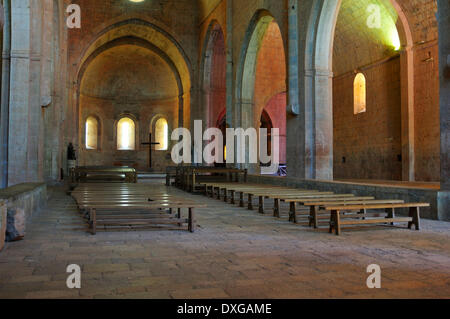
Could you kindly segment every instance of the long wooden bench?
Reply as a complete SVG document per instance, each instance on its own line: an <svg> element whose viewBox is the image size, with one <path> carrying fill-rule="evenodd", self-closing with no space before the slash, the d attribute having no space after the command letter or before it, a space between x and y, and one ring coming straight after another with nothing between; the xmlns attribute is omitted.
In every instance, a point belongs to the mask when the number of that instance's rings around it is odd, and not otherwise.
<svg viewBox="0 0 450 319"><path fill-rule="evenodd" d="M426 203L406 203L402 200L394 199L377 199L372 196L357 196L354 194L335 194L332 192L321 192L317 190L308 190L261 184L214 182L210 183L204 182L202 184L206 196L216 197L220 200L223 192L223 198L226 203L228 200L228 194L230 191L231 203L235 205L235 193L241 193L239 204L240 207L244 207L244 194L248 194L248 209L253 209L253 197L259 197L259 212L264 213L265 198L274 199L274 217L280 217L280 202L285 202L289 204L289 220L297 224L297 212L296 205L298 204L307 209L307 216L309 225L318 228L319 220L325 218L325 214L319 216L319 212L328 213L330 220L330 230L335 230L340 235L340 225L367 224L381 224L403 222L407 222L410 229L414 224L418 230L420 226L420 222L419 207L429 207L430 205ZM395 208L410 208L410 217L395 217ZM384 213L388 215L383 218L379 218L380 212L368 212L368 210L380 210L384 210ZM357 210L357 213L343 215L345 212Z"/></svg>
<svg viewBox="0 0 450 319"><path fill-rule="evenodd" d="M241 180L244 182L247 182L247 177L248 173L246 169L240 169L220 167L184 167L180 170L181 178L181 189L192 192L196 192L199 187L202 192L204 187L199 183L204 182L237 182ZM241 179L238 177L242 175Z"/></svg>
<svg viewBox="0 0 450 319"><path fill-rule="evenodd" d="M72 169L71 174L72 183L89 182L116 182L133 183L137 183L137 173L135 169L130 167L118 167L96 166L88 166L84 167L77 167Z"/></svg>
<svg viewBox="0 0 450 319"><path fill-rule="evenodd" d="M86 212L86 217L92 234L96 234L98 227L117 229L125 227L140 228L156 227L158 228L170 226L178 229L182 229L187 226L187 231L194 232L195 228L195 221L194 210L197 208L206 207L206 205L182 198L173 195L163 191L154 191L143 186L135 186L131 184L124 184L119 186L101 185L105 187L99 187L93 183L92 185L82 185L73 191L72 195L81 211ZM188 213L188 218L182 218L182 209L187 209Z"/></svg>
<svg viewBox="0 0 450 319"><path fill-rule="evenodd" d="M389 199L382 200L368 199L370 200L364 199L360 200L356 199L348 199L338 200L334 199L329 201L323 201L309 202L308 201L300 203L304 206L309 207L309 226L313 226L315 228L319 228L319 213L323 211L323 218L330 218L330 213L325 208L326 206L333 205L349 206L352 205L366 205L389 204L402 204L405 202L403 200ZM361 211L360 213L363 219L366 215L367 217L367 212Z"/></svg>
<svg viewBox="0 0 450 319"><path fill-rule="evenodd" d="M391 224L404 222L408 222L408 227L410 230L414 224L416 230L420 230L420 207L428 207L431 205L427 203L401 203L399 204L371 204L349 205L326 205L324 210L331 211L330 226L329 231L331 234L334 230L337 236L341 234L341 226L353 225L376 224ZM387 216L385 217L366 218L368 210L383 210ZM409 217L395 217L395 209L408 208L409 210ZM343 215L344 212L350 212L359 212L359 214L353 215Z"/></svg>

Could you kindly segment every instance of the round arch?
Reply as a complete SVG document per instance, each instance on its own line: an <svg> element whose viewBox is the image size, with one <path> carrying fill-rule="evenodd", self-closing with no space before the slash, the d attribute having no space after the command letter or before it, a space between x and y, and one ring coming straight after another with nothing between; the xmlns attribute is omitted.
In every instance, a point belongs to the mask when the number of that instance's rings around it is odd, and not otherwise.
<svg viewBox="0 0 450 319"><path fill-rule="evenodd" d="M239 63L237 67L236 92L236 106L234 111L234 115L236 119L235 127L240 127L246 129L253 127L258 128L260 120L259 114L255 113L264 110L255 110L255 89L257 68L258 56L268 30L272 23L277 23L273 15L268 10L258 10L251 20L244 39L240 53ZM286 53L285 43L283 39L283 35L281 32L281 36L284 52ZM258 169L253 165L249 166L252 171ZM249 155L247 151L246 161Z"/></svg>
<svg viewBox="0 0 450 319"><path fill-rule="evenodd" d="M214 126L218 111L219 112L223 112L224 107L226 109L225 98L223 98L223 105L218 105L218 103L214 101L214 94L211 90L211 87L215 84L220 86L222 84L224 89L224 94L226 94L226 71L225 36L222 27L217 20L212 20L208 27L203 43L200 70L200 86L202 90L202 117L206 126L210 127ZM212 83L219 80L213 75L216 70L221 70L223 73L223 83ZM219 57L223 59L215 62L214 59L219 58L215 56L221 52L214 52L223 48L223 57ZM223 65L213 64L218 62ZM217 104L218 106L214 108Z"/></svg>
<svg viewBox="0 0 450 319"><path fill-rule="evenodd" d="M192 76L190 61L178 42L167 32L161 27L153 23L140 19L127 19L110 24L96 34L80 56L75 81L75 97L74 104L75 116L79 117L80 103L80 92L83 75L90 63L100 54L106 50L119 46L130 44L145 48L155 53L164 60L174 73L178 87L178 126L190 125L191 82ZM79 136L79 129L76 134Z"/></svg>
<svg viewBox="0 0 450 319"><path fill-rule="evenodd" d="M305 41L305 52L310 54L305 54L303 63L305 67L304 91L305 115L304 121L312 124L305 127L305 155L309 154L305 159L305 166L306 178L333 180L333 107L332 84L333 49L336 23L342 0L332 1L321 0L313 2L310 12ZM410 27L405 14L396 0L386 0L387 5L391 5L398 15L397 27L402 49L401 58L406 59L401 68L402 78L407 82L404 86L407 90L402 90L402 131L407 132L401 135L406 139L401 143L406 146L403 151L406 156L403 156L409 171L405 174L411 177L414 166L414 159L409 155L414 153L413 146L414 129L409 120L414 117L413 111L414 95L414 77L412 51L413 41Z"/></svg>

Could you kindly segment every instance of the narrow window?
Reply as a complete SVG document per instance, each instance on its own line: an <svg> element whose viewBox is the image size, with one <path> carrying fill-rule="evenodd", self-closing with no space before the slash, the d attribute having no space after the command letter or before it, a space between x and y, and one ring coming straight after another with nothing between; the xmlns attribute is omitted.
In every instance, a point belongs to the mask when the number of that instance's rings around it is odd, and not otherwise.
<svg viewBox="0 0 450 319"><path fill-rule="evenodd" d="M366 79L365 77L362 73L358 73L355 78L354 83L354 115L366 112Z"/></svg>
<svg viewBox="0 0 450 319"><path fill-rule="evenodd" d="M98 120L94 117L91 116L87 118L85 125L85 131L86 149L91 150L97 150L98 148Z"/></svg>
<svg viewBox="0 0 450 319"><path fill-rule="evenodd" d="M117 146L118 150L135 150L135 124L133 120L129 118L126 117L121 119L118 123L117 128Z"/></svg>
<svg viewBox="0 0 450 319"><path fill-rule="evenodd" d="M159 151L166 151L168 148L168 123L166 119L165 118L161 118L156 122L155 127L155 142L159 143L161 143L156 145L155 149Z"/></svg>

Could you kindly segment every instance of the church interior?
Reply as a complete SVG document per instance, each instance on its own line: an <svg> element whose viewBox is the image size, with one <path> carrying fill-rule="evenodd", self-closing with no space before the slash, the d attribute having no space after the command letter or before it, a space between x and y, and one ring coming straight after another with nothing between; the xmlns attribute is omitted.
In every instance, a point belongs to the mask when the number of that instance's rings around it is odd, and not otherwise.
<svg viewBox="0 0 450 319"><path fill-rule="evenodd" d="M0 7L1 46L0 179L0 298L163 299L439 298L450 297L450 4L446 0L2 0ZM226 137L229 128L266 129L269 155L279 151L278 170L268 174L263 161L229 164L234 148ZM200 140L200 148L219 140L213 163L206 163L194 142L188 142L194 163L174 163L175 132L181 127L193 133L199 120L202 131L213 128L225 137ZM382 278L369 285L370 267L377 264ZM244 156L248 160L253 154L248 147ZM81 276L71 281L78 268Z"/></svg>

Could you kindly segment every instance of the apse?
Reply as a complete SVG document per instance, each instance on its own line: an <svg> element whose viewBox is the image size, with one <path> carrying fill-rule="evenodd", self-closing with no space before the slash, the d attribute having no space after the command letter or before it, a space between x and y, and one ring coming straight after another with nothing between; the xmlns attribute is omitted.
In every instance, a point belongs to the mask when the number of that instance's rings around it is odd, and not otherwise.
<svg viewBox="0 0 450 319"><path fill-rule="evenodd" d="M104 51L94 58L85 71L80 85L80 132L86 132L87 119L95 117L101 125L97 126L102 128L95 148L91 147L93 143L85 140L88 134L80 134L82 149L80 158L82 165L124 165L131 166L144 170L148 169L148 147L141 144L149 141L149 134L154 132L152 125L156 117L164 119L168 123L165 127L164 137L168 135L167 127L175 127L178 119L179 95L179 89L176 77L172 69L166 61L150 49L135 45L127 44L113 47ZM164 145L153 152L153 169L163 171L165 163L165 155L168 149L168 145Z"/></svg>

